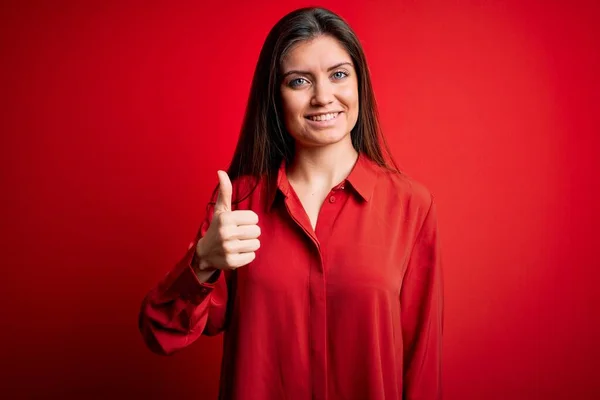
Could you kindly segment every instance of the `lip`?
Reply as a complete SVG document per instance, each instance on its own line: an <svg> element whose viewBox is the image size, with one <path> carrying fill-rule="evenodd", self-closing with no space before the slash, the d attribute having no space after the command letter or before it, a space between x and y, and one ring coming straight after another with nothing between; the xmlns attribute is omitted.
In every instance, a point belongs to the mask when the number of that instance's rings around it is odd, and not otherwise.
<svg viewBox="0 0 600 400"><path fill-rule="evenodd" d="M323 121L314 121L307 116L305 118L311 126L315 127L316 128L328 128L335 125L337 122L340 116L343 112L342 111L338 111L336 117L332 119ZM326 114L328 113L320 113L318 114L312 114L312 116ZM329 112L332 113L336 113L334 110L333 112Z"/></svg>
<svg viewBox="0 0 600 400"><path fill-rule="evenodd" d="M343 111L335 110L331 110L333 111L322 112L309 114L304 117L307 118L308 118L321 115L333 113L338 113L338 114L342 112Z"/></svg>

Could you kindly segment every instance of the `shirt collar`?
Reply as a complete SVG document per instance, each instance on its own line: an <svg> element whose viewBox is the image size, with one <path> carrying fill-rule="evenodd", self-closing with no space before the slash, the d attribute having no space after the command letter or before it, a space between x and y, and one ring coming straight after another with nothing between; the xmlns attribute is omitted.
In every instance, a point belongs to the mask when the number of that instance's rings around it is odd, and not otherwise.
<svg viewBox="0 0 600 400"><path fill-rule="evenodd" d="M357 160L353 168L345 181L349 182L352 187L359 196L364 200L368 202L371 198L376 184L379 168L377 164L370 159L364 154L359 152ZM286 162L282 159L277 175L271 184L270 197L267 202L270 210L276 198L278 192L280 192L286 197L290 195L291 186L287 178L286 169Z"/></svg>

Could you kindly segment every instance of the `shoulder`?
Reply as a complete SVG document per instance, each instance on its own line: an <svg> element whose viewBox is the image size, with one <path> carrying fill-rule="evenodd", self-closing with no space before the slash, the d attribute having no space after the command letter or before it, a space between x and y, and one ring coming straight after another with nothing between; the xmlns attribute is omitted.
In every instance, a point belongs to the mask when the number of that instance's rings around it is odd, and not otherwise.
<svg viewBox="0 0 600 400"><path fill-rule="evenodd" d="M234 198L236 194L242 196L252 189L258 185L262 180L252 176L247 175L243 175L236 178L232 180L232 186Z"/></svg>
<svg viewBox="0 0 600 400"><path fill-rule="evenodd" d="M382 197L386 197L397 206L399 206L410 214L419 214L423 217L428 213L434 202L434 197L431 191L422 183L404 172L392 171L381 168L377 180L376 191Z"/></svg>
<svg viewBox="0 0 600 400"><path fill-rule="evenodd" d="M243 175L232 180L232 205L234 209L253 209L264 193L265 179L247 175Z"/></svg>

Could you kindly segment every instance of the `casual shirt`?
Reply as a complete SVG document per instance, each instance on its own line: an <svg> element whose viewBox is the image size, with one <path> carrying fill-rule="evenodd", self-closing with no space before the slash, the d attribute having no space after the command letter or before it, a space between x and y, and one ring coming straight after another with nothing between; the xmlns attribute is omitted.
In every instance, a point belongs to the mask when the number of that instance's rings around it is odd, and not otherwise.
<svg viewBox="0 0 600 400"><path fill-rule="evenodd" d="M202 335L224 334L220 389L220 399L296 400L441 399L441 343L443 311L443 288L436 205L431 194L423 185L403 174L379 167L364 154L360 154L348 177L329 192L319 212L315 230L287 178L285 162L281 164L276 181L260 180L255 191L233 208L251 210L258 214L261 231L260 246L252 263L231 271L218 271L209 282L200 283L191 266L197 241L207 232L214 211L210 205L196 238L183 258L147 296L142 305L139 321L141 332L149 348L159 354L170 354L191 344ZM233 181L234 201L242 186L241 179ZM275 185L271 196L265 195L264 185Z"/></svg>

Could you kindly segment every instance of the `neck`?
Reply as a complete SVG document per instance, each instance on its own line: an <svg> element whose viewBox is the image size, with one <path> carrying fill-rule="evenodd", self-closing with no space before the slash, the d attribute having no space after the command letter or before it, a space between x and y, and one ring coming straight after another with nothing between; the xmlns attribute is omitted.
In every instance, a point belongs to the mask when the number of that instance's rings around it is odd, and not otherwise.
<svg viewBox="0 0 600 400"><path fill-rule="evenodd" d="M353 168L358 156L358 152L353 148L350 136L348 134L347 139L334 144L318 147L302 147L297 144L294 159L287 169L288 180L292 183L304 186L309 186L316 189L324 189L328 190L345 179Z"/></svg>

